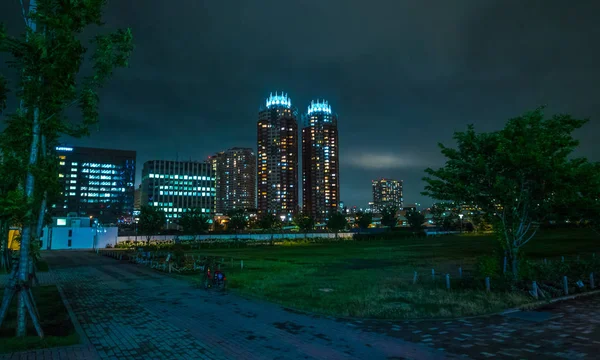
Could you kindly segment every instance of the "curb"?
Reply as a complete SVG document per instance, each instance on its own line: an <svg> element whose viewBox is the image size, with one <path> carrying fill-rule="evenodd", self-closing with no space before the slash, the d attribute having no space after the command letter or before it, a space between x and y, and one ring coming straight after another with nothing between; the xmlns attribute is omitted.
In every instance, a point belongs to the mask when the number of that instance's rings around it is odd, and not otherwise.
<svg viewBox="0 0 600 360"><path fill-rule="evenodd" d="M80 346L84 345L88 347L98 354L95 349L92 345L90 341L78 320L69 302L64 293L62 286L57 280L55 286L56 286L73 325L75 329L81 340ZM52 272L55 277L56 275L49 265L48 266L49 272Z"/></svg>

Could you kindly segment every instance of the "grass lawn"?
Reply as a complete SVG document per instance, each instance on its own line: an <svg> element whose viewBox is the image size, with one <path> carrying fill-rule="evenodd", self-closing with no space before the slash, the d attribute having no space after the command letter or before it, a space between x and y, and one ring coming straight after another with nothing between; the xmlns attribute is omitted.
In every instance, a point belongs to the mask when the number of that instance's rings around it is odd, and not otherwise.
<svg viewBox="0 0 600 360"><path fill-rule="evenodd" d="M33 288L32 291L37 304L41 319L41 324L45 334L44 339L40 339L37 335L31 321L28 321L28 333L26 337L20 338L15 338L14 336L16 329L16 298L14 299L8 314L0 330L0 353L8 353L34 349L54 347L74 345L80 342L79 337L71 321L68 313L64 305L56 286L42 286ZM3 293L3 288L0 292L1 297Z"/></svg>
<svg viewBox="0 0 600 360"><path fill-rule="evenodd" d="M225 258L225 271L228 278L228 287L242 294L254 296L295 308L331 315L373 318L403 319L410 318L441 318L476 315L498 311L532 301L524 293L498 291L485 293L483 280L479 279L475 269L478 257L500 251L498 243L492 236L453 235L420 239L413 238L381 241L344 241L337 243L305 244L254 247L231 249L198 250L198 254ZM591 257L592 252L600 252L600 242L592 232L581 230L555 230L543 232L525 247L524 252L531 258L552 260L564 256L568 260L578 255ZM445 273L452 277L452 291L445 289ZM458 280L458 267L463 267L464 282ZM414 270L419 274L417 285L413 285ZM439 275L433 280L431 274L432 267ZM240 260L244 260L244 269L240 271ZM461 289L469 280L471 287ZM474 281L481 290L472 287ZM231 267L230 258L235 259Z"/></svg>

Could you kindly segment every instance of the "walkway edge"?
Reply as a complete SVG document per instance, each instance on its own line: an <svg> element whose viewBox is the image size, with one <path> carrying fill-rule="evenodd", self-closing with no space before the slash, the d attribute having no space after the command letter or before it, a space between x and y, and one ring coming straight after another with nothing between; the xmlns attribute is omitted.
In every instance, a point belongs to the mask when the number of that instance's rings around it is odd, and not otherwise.
<svg viewBox="0 0 600 360"><path fill-rule="evenodd" d="M57 288L62 300L65 307L68 313L72 323L76 331L80 338L82 345L84 345L96 352L95 348L92 345L77 318L65 294L61 284L57 281L55 281L55 285ZM48 266L48 270L52 272L56 279L57 274L52 270L50 266Z"/></svg>

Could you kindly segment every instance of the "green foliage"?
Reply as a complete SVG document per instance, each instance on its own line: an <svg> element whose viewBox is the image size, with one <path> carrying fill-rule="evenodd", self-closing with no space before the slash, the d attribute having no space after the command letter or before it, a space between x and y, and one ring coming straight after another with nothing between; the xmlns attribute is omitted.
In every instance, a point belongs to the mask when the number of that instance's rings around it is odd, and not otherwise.
<svg viewBox="0 0 600 360"><path fill-rule="evenodd" d="M228 229L236 231L240 231L245 229L248 225L248 220L245 211L242 209L238 209L234 210L228 211L229 221L227 224Z"/></svg>
<svg viewBox="0 0 600 360"><path fill-rule="evenodd" d="M341 231L347 228L348 224L346 219L344 215L338 212L334 212L336 213L331 214L327 223L327 228L331 231L335 232L336 234Z"/></svg>
<svg viewBox="0 0 600 360"><path fill-rule="evenodd" d="M306 233L310 232L314 229L315 223L314 219L309 215L301 212L299 212L294 216L293 221L298 228L299 228L301 232Z"/></svg>
<svg viewBox="0 0 600 360"><path fill-rule="evenodd" d="M470 217L470 219L473 225L475 231L480 233L482 232L491 231L492 229L490 218L488 214L478 211L473 213Z"/></svg>
<svg viewBox="0 0 600 360"><path fill-rule="evenodd" d="M476 275L479 279L483 279L486 277L494 278L498 278L502 272L502 265L500 259L500 257L496 255L490 256L479 256L477 260L476 267Z"/></svg>
<svg viewBox="0 0 600 360"><path fill-rule="evenodd" d="M414 209L411 209L407 211L405 216L409 225L410 228L414 231L419 231L423 229L423 224L425 221L425 216L418 211Z"/></svg>
<svg viewBox="0 0 600 360"><path fill-rule="evenodd" d="M146 205L141 207L139 220L138 227L139 233L146 236L148 241L152 235L158 234L163 227L166 221L166 217L164 212L158 208Z"/></svg>
<svg viewBox="0 0 600 360"><path fill-rule="evenodd" d="M397 224L397 215L398 208L394 206L388 206L381 209L381 222L383 226L391 227L395 227Z"/></svg>
<svg viewBox="0 0 600 360"><path fill-rule="evenodd" d="M426 186L423 194L441 200L453 201L459 204L467 202L475 204L489 214L495 214L494 227L510 256L514 272L518 272L517 266L518 250L534 237L537 227L533 225L542 220L583 185L575 180L576 176L587 163L587 159L575 158L571 156L578 143L572 136L573 131L583 126L588 121L576 119L568 115L556 115L549 119L544 119L543 107L516 118L510 119L503 130L487 133L476 133L472 125L464 132L455 133L456 149L446 147L440 144L443 154L447 159L445 166L437 170L427 169Z"/></svg>
<svg viewBox="0 0 600 360"><path fill-rule="evenodd" d="M197 208L192 209L187 209L178 220L178 223L183 229L184 234L189 235L197 235L205 233L208 230L210 218L201 212L201 209Z"/></svg>
<svg viewBox="0 0 600 360"><path fill-rule="evenodd" d="M367 229L371 224L373 220L372 213L358 212L355 219L356 223L360 229Z"/></svg>
<svg viewBox="0 0 600 360"><path fill-rule="evenodd" d="M271 231L279 228L283 225L282 224L281 220L276 216L267 214L260 219L258 223L258 226L262 229L266 231Z"/></svg>

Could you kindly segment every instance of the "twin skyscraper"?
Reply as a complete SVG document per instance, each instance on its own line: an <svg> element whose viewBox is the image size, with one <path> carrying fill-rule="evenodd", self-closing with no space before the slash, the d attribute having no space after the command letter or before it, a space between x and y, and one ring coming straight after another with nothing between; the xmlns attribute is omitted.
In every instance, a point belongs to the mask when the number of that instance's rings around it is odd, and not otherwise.
<svg viewBox="0 0 600 360"><path fill-rule="evenodd" d="M299 147L302 152L302 212L313 217L317 224L326 222L331 214L338 211L340 198L339 189L339 152L337 118L327 101L312 101L305 112L299 116L298 110L292 106L292 102L288 94L275 92L268 97L264 107L260 108L257 126L257 200L258 218L268 215L290 220L299 209ZM298 126L299 119L302 125L300 146Z"/></svg>

